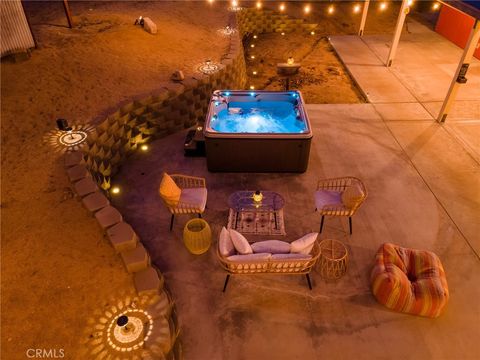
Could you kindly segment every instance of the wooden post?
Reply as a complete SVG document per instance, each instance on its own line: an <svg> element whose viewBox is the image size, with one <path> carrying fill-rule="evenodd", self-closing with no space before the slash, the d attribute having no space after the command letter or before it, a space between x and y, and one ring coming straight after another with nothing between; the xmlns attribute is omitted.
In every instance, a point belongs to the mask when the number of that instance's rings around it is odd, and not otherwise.
<svg viewBox="0 0 480 360"><path fill-rule="evenodd" d="M70 9L68 4L68 0L63 0L63 4L64 8L68 23L70 29L71 28L74 26L74 25L71 14Z"/></svg>
<svg viewBox="0 0 480 360"><path fill-rule="evenodd" d="M467 79L465 76L470 62L476 49L476 46L480 39L480 22L477 18L470 33L469 38L465 46L464 51L458 65L454 76L452 80L444 101L441 109L437 118L440 123L444 123L452 105L455 100L458 89L460 85L466 83Z"/></svg>
<svg viewBox="0 0 480 360"><path fill-rule="evenodd" d="M406 16L409 12L409 8L408 4L409 0L402 0L402 3L397 21L396 27L389 53L386 64L387 68L391 66L396 53L401 34Z"/></svg>
<svg viewBox="0 0 480 360"><path fill-rule="evenodd" d="M359 30L358 34L359 36L363 36L365 25L369 7L370 0L365 0L364 2L362 16Z"/></svg>

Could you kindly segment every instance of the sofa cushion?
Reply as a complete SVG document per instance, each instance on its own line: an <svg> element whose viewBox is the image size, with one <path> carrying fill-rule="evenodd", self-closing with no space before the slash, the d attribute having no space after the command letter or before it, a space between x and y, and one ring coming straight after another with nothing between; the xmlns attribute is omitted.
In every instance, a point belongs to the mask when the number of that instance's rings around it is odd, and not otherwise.
<svg viewBox="0 0 480 360"><path fill-rule="evenodd" d="M262 241L254 243L251 246L253 253L264 253L281 254L285 254L290 252L290 243L284 241L274 240L265 240L267 241Z"/></svg>
<svg viewBox="0 0 480 360"><path fill-rule="evenodd" d="M164 173L163 177L160 184L159 191L160 195L167 205L175 207L178 203L182 192L181 190L170 176L166 173Z"/></svg>
<svg viewBox="0 0 480 360"><path fill-rule="evenodd" d="M273 254L271 258L273 260L283 259L292 260L307 260L312 258L312 255L308 254L294 253L290 253L288 254Z"/></svg>
<svg viewBox="0 0 480 360"><path fill-rule="evenodd" d="M316 209L321 210L324 206L328 205L341 204L341 192L330 190L319 190L315 192L315 203Z"/></svg>
<svg viewBox="0 0 480 360"><path fill-rule="evenodd" d="M273 255L269 253L255 253L257 254L237 255L230 256L227 258L229 261L240 262L249 262L264 261L270 259Z"/></svg>
<svg viewBox="0 0 480 360"><path fill-rule="evenodd" d="M250 254L254 253L250 245L247 240L242 234L237 231L233 229L229 229L230 236L234 246L237 252L242 255Z"/></svg>
<svg viewBox="0 0 480 360"><path fill-rule="evenodd" d="M318 233L317 232L313 232L305 235L302 237L296 240L291 243L291 248L290 253L310 254L315 242L318 235Z"/></svg>
<svg viewBox="0 0 480 360"><path fill-rule="evenodd" d="M231 239L229 231L224 227L223 227L220 233L219 238L219 251L222 256L226 257L231 256L235 254L235 248Z"/></svg>
<svg viewBox="0 0 480 360"><path fill-rule="evenodd" d="M350 209L354 208L362 199L364 196L364 194L362 190L359 186L355 184L356 185L349 186L342 192L341 197L342 202L345 206L346 207Z"/></svg>

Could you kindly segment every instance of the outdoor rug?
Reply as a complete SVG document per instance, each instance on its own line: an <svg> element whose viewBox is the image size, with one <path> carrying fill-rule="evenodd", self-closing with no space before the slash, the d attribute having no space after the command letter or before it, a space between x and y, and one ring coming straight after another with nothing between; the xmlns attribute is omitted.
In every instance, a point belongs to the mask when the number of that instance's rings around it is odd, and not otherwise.
<svg viewBox="0 0 480 360"><path fill-rule="evenodd" d="M268 212L240 211L237 224L235 228L236 211L230 208L227 228L232 228L244 234L261 235L286 235L283 210L277 211L277 227L275 224L274 213Z"/></svg>

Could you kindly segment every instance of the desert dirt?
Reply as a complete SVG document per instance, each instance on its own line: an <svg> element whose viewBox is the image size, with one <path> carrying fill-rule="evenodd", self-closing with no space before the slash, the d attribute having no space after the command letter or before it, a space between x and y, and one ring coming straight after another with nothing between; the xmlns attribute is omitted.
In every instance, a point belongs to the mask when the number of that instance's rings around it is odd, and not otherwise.
<svg viewBox="0 0 480 360"><path fill-rule="evenodd" d="M122 103L154 93L169 81L170 75L177 69L183 70L186 76L196 73L196 65L208 58L218 62L228 47L228 39L218 35L217 30L227 24L228 16L225 3L187 2L74 2L70 4L76 25L74 29L67 28L61 3L25 2L25 9L38 44L28 60L17 62L2 58L1 71L1 261L1 293L2 319L1 356L5 359L23 359L29 348L65 349L65 358L73 359L80 346L79 339L87 325L87 319L97 315L123 294L133 292L133 282L94 220L73 196L62 162L62 152L44 140L55 127L55 118L65 118L74 124L94 124L117 109ZM326 40L329 34L353 34L360 19L351 16L351 3L338 4L335 20L326 16L324 10L312 13L312 21L322 23L317 35L304 39L299 34L280 39L278 34L264 35L257 41L265 57L265 67L255 81L266 83L273 76L268 64L274 64L288 53L303 61L305 72L315 81L306 81L299 87L307 95L307 102L363 102ZM397 14L390 8L380 17L370 17L366 25L370 32L392 32ZM132 24L139 15L148 16L158 25L158 34L153 36ZM299 4L292 4L292 11L299 11ZM264 88L275 88L277 81Z"/></svg>

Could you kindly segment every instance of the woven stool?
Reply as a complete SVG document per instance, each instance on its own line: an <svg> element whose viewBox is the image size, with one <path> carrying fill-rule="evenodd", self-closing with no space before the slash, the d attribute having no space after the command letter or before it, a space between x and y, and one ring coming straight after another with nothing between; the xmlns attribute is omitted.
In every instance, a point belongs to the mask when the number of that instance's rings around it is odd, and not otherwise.
<svg viewBox="0 0 480 360"><path fill-rule="evenodd" d="M136 248L122 252L120 254L127 270L130 273L134 273L146 269L150 264L150 258L147 252L142 244L139 241Z"/></svg>
<svg viewBox="0 0 480 360"><path fill-rule="evenodd" d="M135 249L138 239L137 235L133 229L129 224L124 222L120 222L107 230L107 235L112 245L117 253L119 252L131 250Z"/></svg>
<svg viewBox="0 0 480 360"><path fill-rule="evenodd" d="M320 249L320 272L323 277L329 279L337 279L344 275L347 269L348 257L348 252L346 248L343 243L337 240L331 239L325 239L319 243Z"/></svg>
<svg viewBox="0 0 480 360"><path fill-rule="evenodd" d="M197 255L204 253L208 250L211 244L211 230L207 222L199 217L195 219L191 219L185 226L183 234L183 240L185 245L190 252Z"/></svg>

